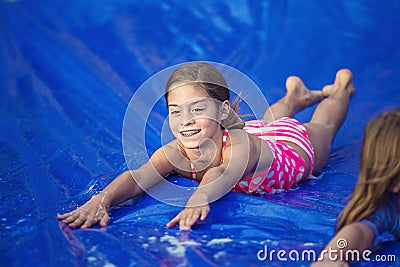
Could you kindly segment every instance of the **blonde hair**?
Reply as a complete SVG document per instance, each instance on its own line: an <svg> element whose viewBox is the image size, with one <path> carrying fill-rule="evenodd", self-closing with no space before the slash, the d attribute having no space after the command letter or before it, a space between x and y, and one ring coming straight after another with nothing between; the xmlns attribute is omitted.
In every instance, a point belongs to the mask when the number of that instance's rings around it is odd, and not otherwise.
<svg viewBox="0 0 400 267"><path fill-rule="evenodd" d="M217 100L221 103L226 100L230 101L230 92L226 80L220 71L209 63L203 62L190 62L185 64L184 64L174 71L170 76L167 82L165 90L165 98L168 106L168 93L173 87L184 84L191 84L196 87L196 86L205 90L210 97ZM227 129L241 129L244 127L244 123L237 114L240 101L239 97L232 102L228 117L221 122L222 126Z"/></svg>
<svg viewBox="0 0 400 267"><path fill-rule="evenodd" d="M351 199L344 209L339 217L339 222L337 225L337 232L346 225L362 220L383 204L388 198L390 191L390 187L400 176L400 109L396 109L384 113L373 119L365 127L360 159L359 176L357 183L351 195Z"/></svg>

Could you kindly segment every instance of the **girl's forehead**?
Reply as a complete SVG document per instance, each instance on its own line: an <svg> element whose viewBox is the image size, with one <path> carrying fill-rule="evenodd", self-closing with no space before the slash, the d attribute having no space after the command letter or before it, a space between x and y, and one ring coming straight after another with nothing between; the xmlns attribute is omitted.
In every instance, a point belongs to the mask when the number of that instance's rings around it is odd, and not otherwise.
<svg viewBox="0 0 400 267"><path fill-rule="evenodd" d="M198 98L194 98L187 100L183 102L169 102L168 105L169 108L190 108L194 106L204 106L204 105L208 108L210 108L210 104L212 104L216 102L214 101L208 97L200 97Z"/></svg>
<svg viewBox="0 0 400 267"><path fill-rule="evenodd" d="M200 99L201 98L210 98L206 90L200 87L191 85L180 85L182 86L175 87L169 90L168 93L168 105L182 105L183 103L187 103L190 101L196 101Z"/></svg>

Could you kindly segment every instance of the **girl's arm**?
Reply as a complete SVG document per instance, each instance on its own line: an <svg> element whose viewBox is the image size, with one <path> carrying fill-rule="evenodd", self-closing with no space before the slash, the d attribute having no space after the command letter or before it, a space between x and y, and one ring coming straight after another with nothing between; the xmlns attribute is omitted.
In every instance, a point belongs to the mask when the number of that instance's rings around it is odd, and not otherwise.
<svg viewBox="0 0 400 267"><path fill-rule="evenodd" d="M360 223L352 223L345 226L338 232L321 253L319 257L319 261L313 264L313 266L325 265L328 264L334 266L349 266L346 262L354 259L350 258L346 258L346 255L354 255L351 253L346 254L347 251L352 250L357 250L361 260L362 258L362 254L364 250L368 249L371 245L374 239L374 234L370 227ZM341 254L345 258L339 258ZM340 253L341 250L344 253Z"/></svg>
<svg viewBox="0 0 400 267"><path fill-rule="evenodd" d="M188 204L192 201L192 205L200 205L202 199L208 203L212 202L220 198L230 191L238 182L242 178L252 171L254 171L257 164L264 168L269 166L273 162L273 157L269 149L266 153L264 148L262 149L265 144L257 137L252 136L241 130L230 131L231 145L226 147L223 155L224 159L224 163L217 167L213 168L206 172L199 186L189 201ZM194 200L198 198L198 202Z"/></svg>
<svg viewBox="0 0 400 267"><path fill-rule="evenodd" d="M245 131L230 131L231 145L226 147L224 154L224 163L219 166L212 168L207 171L198 187L187 203L186 208L167 224L167 228L179 224L181 230L189 230L198 219L203 220L205 219L210 209L208 204L220 198L230 191L231 191L235 184L251 170L255 167L261 157L266 165L271 164L273 157L270 152L266 155L260 156L261 141L256 137L249 136Z"/></svg>
<svg viewBox="0 0 400 267"><path fill-rule="evenodd" d="M97 195L93 196L90 200L80 207L70 212L58 216L58 219L72 227L77 227L88 228L97 223L103 226L108 225L110 218L108 212L109 207L113 206L142 193L144 189L149 188L159 182L165 176L173 171L173 167L168 161L162 148L159 148L152 156L148 162L136 170L126 171L117 177L105 188Z"/></svg>

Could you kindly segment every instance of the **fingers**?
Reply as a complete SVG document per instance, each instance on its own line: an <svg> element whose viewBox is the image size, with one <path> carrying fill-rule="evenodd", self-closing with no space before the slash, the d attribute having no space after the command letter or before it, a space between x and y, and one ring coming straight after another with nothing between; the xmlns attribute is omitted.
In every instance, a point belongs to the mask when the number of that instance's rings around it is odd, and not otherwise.
<svg viewBox="0 0 400 267"><path fill-rule="evenodd" d="M208 205L202 209L200 220L205 220L210 210L209 206Z"/></svg>
<svg viewBox="0 0 400 267"><path fill-rule="evenodd" d="M192 225L194 224L193 220L193 216L194 216L191 209L188 210L188 211L183 214L183 216L181 216L181 220L179 222L179 226L180 230L190 230Z"/></svg>
<svg viewBox="0 0 400 267"><path fill-rule="evenodd" d="M86 217L84 222L81 226L82 229L86 229L91 227L91 226L96 224L100 222L101 218L97 217Z"/></svg>
<svg viewBox="0 0 400 267"><path fill-rule="evenodd" d="M79 218L79 214L81 214L76 210L65 214L64 214L63 218L61 218L63 223L68 224L69 224L78 219Z"/></svg>
<svg viewBox="0 0 400 267"><path fill-rule="evenodd" d="M110 217L108 213L106 212L101 219L99 223L100 225L100 226L104 227L108 225L110 221Z"/></svg>
<svg viewBox="0 0 400 267"><path fill-rule="evenodd" d="M167 223L166 227L170 228L174 226L178 223L179 223L180 219L180 217L181 213L180 213L175 217L174 217L171 221Z"/></svg>
<svg viewBox="0 0 400 267"><path fill-rule="evenodd" d="M187 210L189 209L187 208L182 211L175 217L169 222L168 222L166 226L169 228L173 227L178 224L179 224L180 230L190 230L191 225L190 221L188 217L190 213L191 212Z"/></svg>
<svg viewBox="0 0 400 267"><path fill-rule="evenodd" d="M77 213L79 214L77 218L75 218L71 223L70 220L68 222L64 222L67 223L70 227L74 228L82 226L86 226L83 228L87 228L91 226L91 223L90 226L87 222L88 218L87 219L87 215L82 212Z"/></svg>
<svg viewBox="0 0 400 267"><path fill-rule="evenodd" d="M71 212L67 212L69 213L60 214L62 215L57 215L57 218L60 220L67 219L65 218L69 217Z"/></svg>
<svg viewBox="0 0 400 267"><path fill-rule="evenodd" d="M99 223L103 227L109 224L110 218L107 209L104 207L99 206L95 207L85 206L87 207L82 206L82 207L70 212L57 216L62 222L73 228L80 227L84 229L92 226Z"/></svg>
<svg viewBox="0 0 400 267"><path fill-rule="evenodd" d="M199 220L200 217L202 212L201 209L195 209L193 213L192 212L192 216L188 216L187 220L187 224L192 225Z"/></svg>
<svg viewBox="0 0 400 267"><path fill-rule="evenodd" d="M199 207L194 207L186 208L183 210L174 218L169 222L165 225L169 228L179 224L180 231L181 230L190 230L193 225L200 219L201 220L205 220L210 210L208 205L203 206Z"/></svg>
<svg viewBox="0 0 400 267"><path fill-rule="evenodd" d="M188 210L180 221L179 226L180 226L180 230L190 230L192 226L196 223L200 216L201 212L201 210L197 208L190 208L192 209L188 209Z"/></svg>

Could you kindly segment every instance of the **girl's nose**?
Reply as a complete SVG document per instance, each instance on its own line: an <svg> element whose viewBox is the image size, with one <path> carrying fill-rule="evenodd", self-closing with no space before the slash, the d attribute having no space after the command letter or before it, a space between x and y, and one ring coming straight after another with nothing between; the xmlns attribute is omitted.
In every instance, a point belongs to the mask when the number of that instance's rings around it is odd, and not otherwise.
<svg viewBox="0 0 400 267"><path fill-rule="evenodd" d="M183 112L183 116L181 117L182 121L181 119L181 125L189 125L193 123L194 123L194 118L193 114L192 114L189 112Z"/></svg>

